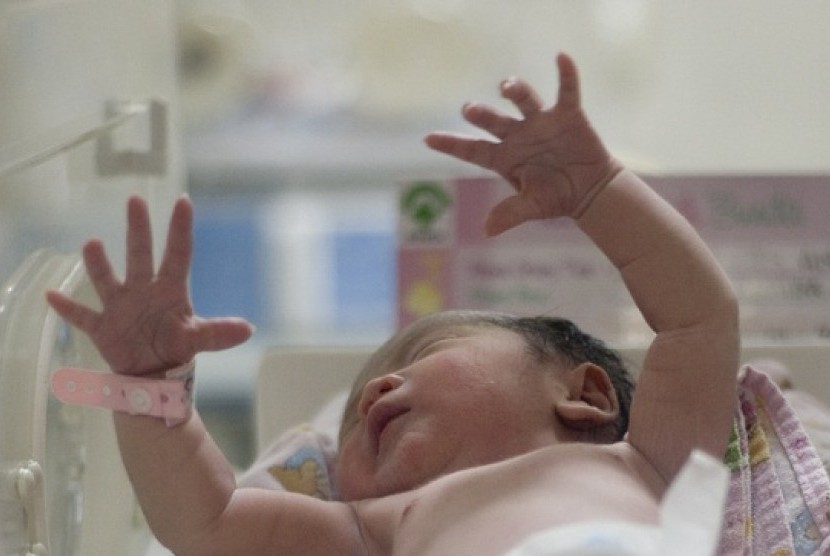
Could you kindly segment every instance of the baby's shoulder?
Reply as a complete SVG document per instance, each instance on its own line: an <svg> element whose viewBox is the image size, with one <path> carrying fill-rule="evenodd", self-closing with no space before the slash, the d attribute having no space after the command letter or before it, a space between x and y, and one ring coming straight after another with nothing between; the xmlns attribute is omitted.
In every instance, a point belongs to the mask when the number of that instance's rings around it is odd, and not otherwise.
<svg viewBox="0 0 830 556"><path fill-rule="evenodd" d="M668 485L666 480L659 471L653 462L648 459L644 454L633 445L626 440L606 445L601 445L600 449L607 451L610 457L615 459L621 467L628 470L635 476L640 478L650 491L661 497Z"/></svg>
<svg viewBox="0 0 830 556"><path fill-rule="evenodd" d="M366 545L368 554L389 554L394 543L394 535L407 508L416 502L421 495L422 487L416 489L393 494L350 502L347 503L352 509L357 520L361 535Z"/></svg>

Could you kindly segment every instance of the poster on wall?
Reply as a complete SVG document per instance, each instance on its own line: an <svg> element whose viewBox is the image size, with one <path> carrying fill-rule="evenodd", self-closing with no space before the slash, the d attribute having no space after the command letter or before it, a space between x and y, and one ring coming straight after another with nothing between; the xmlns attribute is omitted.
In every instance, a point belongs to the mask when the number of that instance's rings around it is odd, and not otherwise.
<svg viewBox="0 0 830 556"><path fill-rule="evenodd" d="M398 239L398 325L404 325L421 316L443 309L461 308L503 311L520 314L542 314L569 318L588 331L617 344L645 343L651 334L621 282L617 271L569 218L532 222L490 239L483 234L483 223L490 208L513 191L502 179L485 177L435 181L418 181L405 184L400 191ZM740 298L743 336L748 341L787 341L830 337L830 208L830 176L740 175L645 176L646 180L698 230L732 279Z"/></svg>

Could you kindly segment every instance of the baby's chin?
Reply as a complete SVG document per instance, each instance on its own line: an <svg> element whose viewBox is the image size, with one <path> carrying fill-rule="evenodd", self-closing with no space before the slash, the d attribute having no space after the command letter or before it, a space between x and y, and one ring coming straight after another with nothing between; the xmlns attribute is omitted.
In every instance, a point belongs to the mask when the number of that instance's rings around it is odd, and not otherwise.
<svg viewBox="0 0 830 556"><path fill-rule="evenodd" d="M406 466L395 466L395 468L381 466L375 473L350 473L348 469L338 469L336 476L337 489L341 500L347 502L389 496L413 490L427 483L441 475L441 472L435 472L418 467L410 468Z"/></svg>
<svg viewBox="0 0 830 556"><path fill-rule="evenodd" d="M335 476L338 490L343 501L357 500L382 497L416 489L444 475L486 462L460 457L455 450L441 450L436 444L434 436L422 431L409 430L394 439L393 449L385 450L371 463L359 457L353 460L349 457L338 459Z"/></svg>
<svg viewBox="0 0 830 556"><path fill-rule="evenodd" d="M394 480L384 480L373 477L365 477L358 479L340 473L337 477L337 488L341 501L347 502L361 500L376 498L380 498L412 490L420 486L421 482L417 481L409 480L405 477L398 477Z"/></svg>

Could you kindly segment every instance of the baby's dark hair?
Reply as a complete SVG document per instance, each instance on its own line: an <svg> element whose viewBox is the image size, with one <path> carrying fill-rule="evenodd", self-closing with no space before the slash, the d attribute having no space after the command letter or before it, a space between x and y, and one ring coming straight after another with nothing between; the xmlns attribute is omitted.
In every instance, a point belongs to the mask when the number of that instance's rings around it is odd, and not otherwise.
<svg viewBox="0 0 830 556"><path fill-rule="evenodd" d="M582 363L593 363L602 368L608 375L614 389L619 409L619 416L610 428L593 431L592 437L599 442L616 442L623 438L628 429L630 407L634 389L634 381L625 363L619 355L602 341L582 331L578 326L568 319L548 316L518 316L505 313L484 311L459 310L437 313L423 319L426 323L432 321L445 324L491 325L515 332L525 340L532 355L542 362L553 361L576 366Z"/></svg>
<svg viewBox="0 0 830 556"><path fill-rule="evenodd" d="M462 325L475 326L493 326L512 331L520 335L527 345L530 354L540 362L555 362L565 366L574 366L584 363L592 363L601 367L608 375L616 395L619 412L618 418L613 424L591 433L592 441L605 443L620 441L628 430L630 404L634 387L633 379L619 355L600 340L582 331L572 322L566 319L546 316L525 317L496 312L464 310L453 310L435 313L420 319L391 338L371 356L357 380L344 413L344 422L359 396L359 385L363 384L368 376L373 376L381 369L395 366L394 355L420 335L436 328Z"/></svg>
<svg viewBox="0 0 830 556"><path fill-rule="evenodd" d="M485 317L484 320L498 326L515 332L522 336L535 356L541 361L563 359L574 366L583 363L593 363L603 368L609 377L615 392L619 409L619 415L611 430L604 434L598 435L598 439L604 437L613 442L621 440L627 431L631 401L634 389L634 381L625 363L619 355L602 341L584 332L570 320L547 316L521 317L506 315L494 315L493 319Z"/></svg>

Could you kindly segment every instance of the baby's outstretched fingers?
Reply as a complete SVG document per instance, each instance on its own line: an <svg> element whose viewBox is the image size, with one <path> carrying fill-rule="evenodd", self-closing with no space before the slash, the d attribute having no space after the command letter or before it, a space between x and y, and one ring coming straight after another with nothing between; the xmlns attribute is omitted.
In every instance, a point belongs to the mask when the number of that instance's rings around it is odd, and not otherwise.
<svg viewBox="0 0 830 556"><path fill-rule="evenodd" d="M243 318L231 317L222 317L206 319L199 317L194 317L194 343L195 351L219 351L231 348L243 343L251 337L255 330L254 326Z"/></svg>
<svg viewBox="0 0 830 556"><path fill-rule="evenodd" d="M489 238L498 235L527 221L538 217L518 195L514 195L504 199L491 209L484 226L485 233Z"/></svg>
<svg viewBox="0 0 830 556"><path fill-rule="evenodd" d="M453 133L439 132L434 132L427 135L424 140L429 147L435 150L454 157L477 165L487 169L494 169L493 162L497 152L497 144L490 141Z"/></svg>
<svg viewBox="0 0 830 556"><path fill-rule="evenodd" d="M499 139L504 139L508 134L512 132L519 121L514 117L505 114L489 106L477 103L466 103L462 109L462 113L465 119L473 125L489 133Z"/></svg>
<svg viewBox="0 0 830 556"><path fill-rule="evenodd" d="M141 197L133 196L127 202L127 218L128 222L127 237L127 253L125 283L145 283L151 281L154 275L152 244L152 235L149 210L145 201Z"/></svg>
<svg viewBox="0 0 830 556"><path fill-rule="evenodd" d="M495 139L479 139L469 136L443 132L427 135L426 144L433 149L498 173L513 187L518 195L493 209L485 228L488 235L495 235L530 220L580 215L590 203L594 193L603 190L594 186L604 180L613 164L610 154L592 127L581 107L579 78L576 66L568 55L560 54L556 60L560 83L557 101L546 108L538 92L523 79L511 78L503 83L501 89L502 96L513 103L524 116L511 116L484 104L467 104L462 112L467 121L492 135Z"/></svg>
<svg viewBox="0 0 830 556"><path fill-rule="evenodd" d="M536 114L544 108L544 104L541 98L532 86L520 79L514 77L506 80L501 84L501 93L503 97L511 101L519 110L525 118L530 117Z"/></svg>
<svg viewBox="0 0 830 556"><path fill-rule="evenodd" d="M75 301L56 290L48 290L46 293L46 298L49 305L57 312L59 316L72 325L88 334L92 334L97 327L100 320L100 313Z"/></svg>
<svg viewBox="0 0 830 556"><path fill-rule="evenodd" d="M117 291L119 284L109 260L106 254L103 243L97 239L92 239L85 244L82 251L85 268L88 276L99 298L103 301L107 300Z"/></svg>
<svg viewBox="0 0 830 556"><path fill-rule="evenodd" d="M159 277L176 282L186 283L190 268L193 244L193 209L192 204L188 197L182 197L176 202L171 216L165 250L158 273Z"/></svg>
<svg viewBox="0 0 830 556"><path fill-rule="evenodd" d="M564 53L560 53L557 57L557 65L559 76L559 87L557 101L557 106L564 108L580 109L581 105L581 97L579 77L577 66L571 57Z"/></svg>

